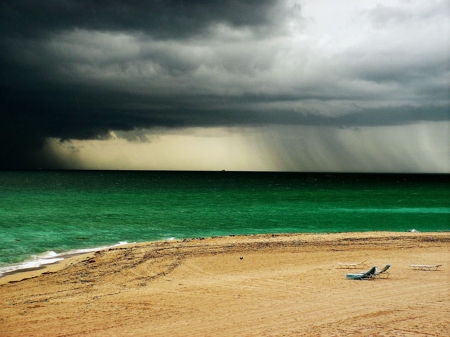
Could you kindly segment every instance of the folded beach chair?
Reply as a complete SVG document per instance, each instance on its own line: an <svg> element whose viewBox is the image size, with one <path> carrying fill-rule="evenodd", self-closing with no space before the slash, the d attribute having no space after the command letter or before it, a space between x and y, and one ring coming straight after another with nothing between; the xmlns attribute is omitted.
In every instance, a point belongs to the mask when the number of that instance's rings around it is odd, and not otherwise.
<svg viewBox="0 0 450 337"><path fill-rule="evenodd" d="M410 269L411 268L415 270L424 270L428 271L433 270L435 271L438 270L439 267L443 265L440 264L436 265L421 265L413 264L415 265L410 265Z"/></svg>
<svg viewBox="0 0 450 337"><path fill-rule="evenodd" d="M364 263L368 260L363 260L365 261L355 263L339 262L338 264L340 268L356 268L364 266Z"/></svg>
<svg viewBox="0 0 450 337"><path fill-rule="evenodd" d="M369 271L361 273L352 274L348 274L345 276L349 279L356 280L367 280L371 279L375 277L375 273L377 273L377 266L373 266Z"/></svg>
<svg viewBox="0 0 450 337"><path fill-rule="evenodd" d="M379 271L377 271L374 273L374 277L382 278L385 277L385 278L389 277L389 274L388 269L389 269L391 265L389 264L386 265L386 266Z"/></svg>

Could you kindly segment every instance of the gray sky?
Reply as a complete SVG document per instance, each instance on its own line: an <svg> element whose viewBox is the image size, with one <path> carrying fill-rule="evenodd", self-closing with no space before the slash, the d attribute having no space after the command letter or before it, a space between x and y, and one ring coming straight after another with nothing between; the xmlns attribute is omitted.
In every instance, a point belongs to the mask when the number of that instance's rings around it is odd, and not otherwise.
<svg viewBox="0 0 450 337"><path fill-rule="evenodd" d="M268 0L198 1L191 0L107 1L82 0L26 1L17 0L0 2L1 94L0 129L0 168L148 169L181 170L250 170L378 172L429 172L450 173L450 0L383 0L379 1L337 0L272 1Z"/></svg>

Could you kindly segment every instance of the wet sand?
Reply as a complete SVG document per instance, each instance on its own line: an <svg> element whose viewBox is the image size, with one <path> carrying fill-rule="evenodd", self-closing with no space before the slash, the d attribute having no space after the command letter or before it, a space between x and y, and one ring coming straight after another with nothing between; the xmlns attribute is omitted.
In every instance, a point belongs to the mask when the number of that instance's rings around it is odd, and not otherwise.
<svg viewBox="0 0 450 337"><path fill-rule="evenodd" d="M0 336L297 336L450 336L450 233L397 233L375 232L365 233L267 235L207 238L134 244L74 257L43 269L9 275L0 279ZM374 265L381 269L385 264L391 264L389 277L367 281L347 280L345 274L368 269ZM411 270L410 264L443 264L437 271ZM340 268L339 262L360 262L364 260L365 266L354 269Z"/></svg>

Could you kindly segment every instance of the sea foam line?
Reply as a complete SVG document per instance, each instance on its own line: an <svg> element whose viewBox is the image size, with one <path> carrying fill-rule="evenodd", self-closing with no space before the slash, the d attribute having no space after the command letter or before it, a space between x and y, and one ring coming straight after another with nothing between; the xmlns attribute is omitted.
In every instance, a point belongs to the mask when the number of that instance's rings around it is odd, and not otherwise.
<svg viewBox="0 0 450 337"><path fill-rule="evenodd" d="M53 251L48 251L44 253L36 255L32 255L31 258L23 262L2 267L0 267L0 278L8 274L24 271L38 269L46 265L54 264L74 255L78 255L93 252L100 250L109 249L107 248L128 244L128 242L124 241L120 241L119 243L109 246L105 246L93 248L80 249L57 253Z"/></svg>

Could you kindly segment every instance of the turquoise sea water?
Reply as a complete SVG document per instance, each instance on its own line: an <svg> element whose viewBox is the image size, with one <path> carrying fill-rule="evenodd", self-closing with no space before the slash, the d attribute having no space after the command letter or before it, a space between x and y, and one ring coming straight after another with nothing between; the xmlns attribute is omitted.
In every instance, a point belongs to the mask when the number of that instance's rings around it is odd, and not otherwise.
<svg viewBox="0 0 450 337"><path fill-rule="evenodd" d="M43 254L48 258L63 252L112 245L121 242L134 242L178 238L206 237L239 234L304 232L308 233L370 231L450 231L450 175L347 174L264 173L248 172L192 172L56 171L0 171L0 267L22 262Z"/></svg>

